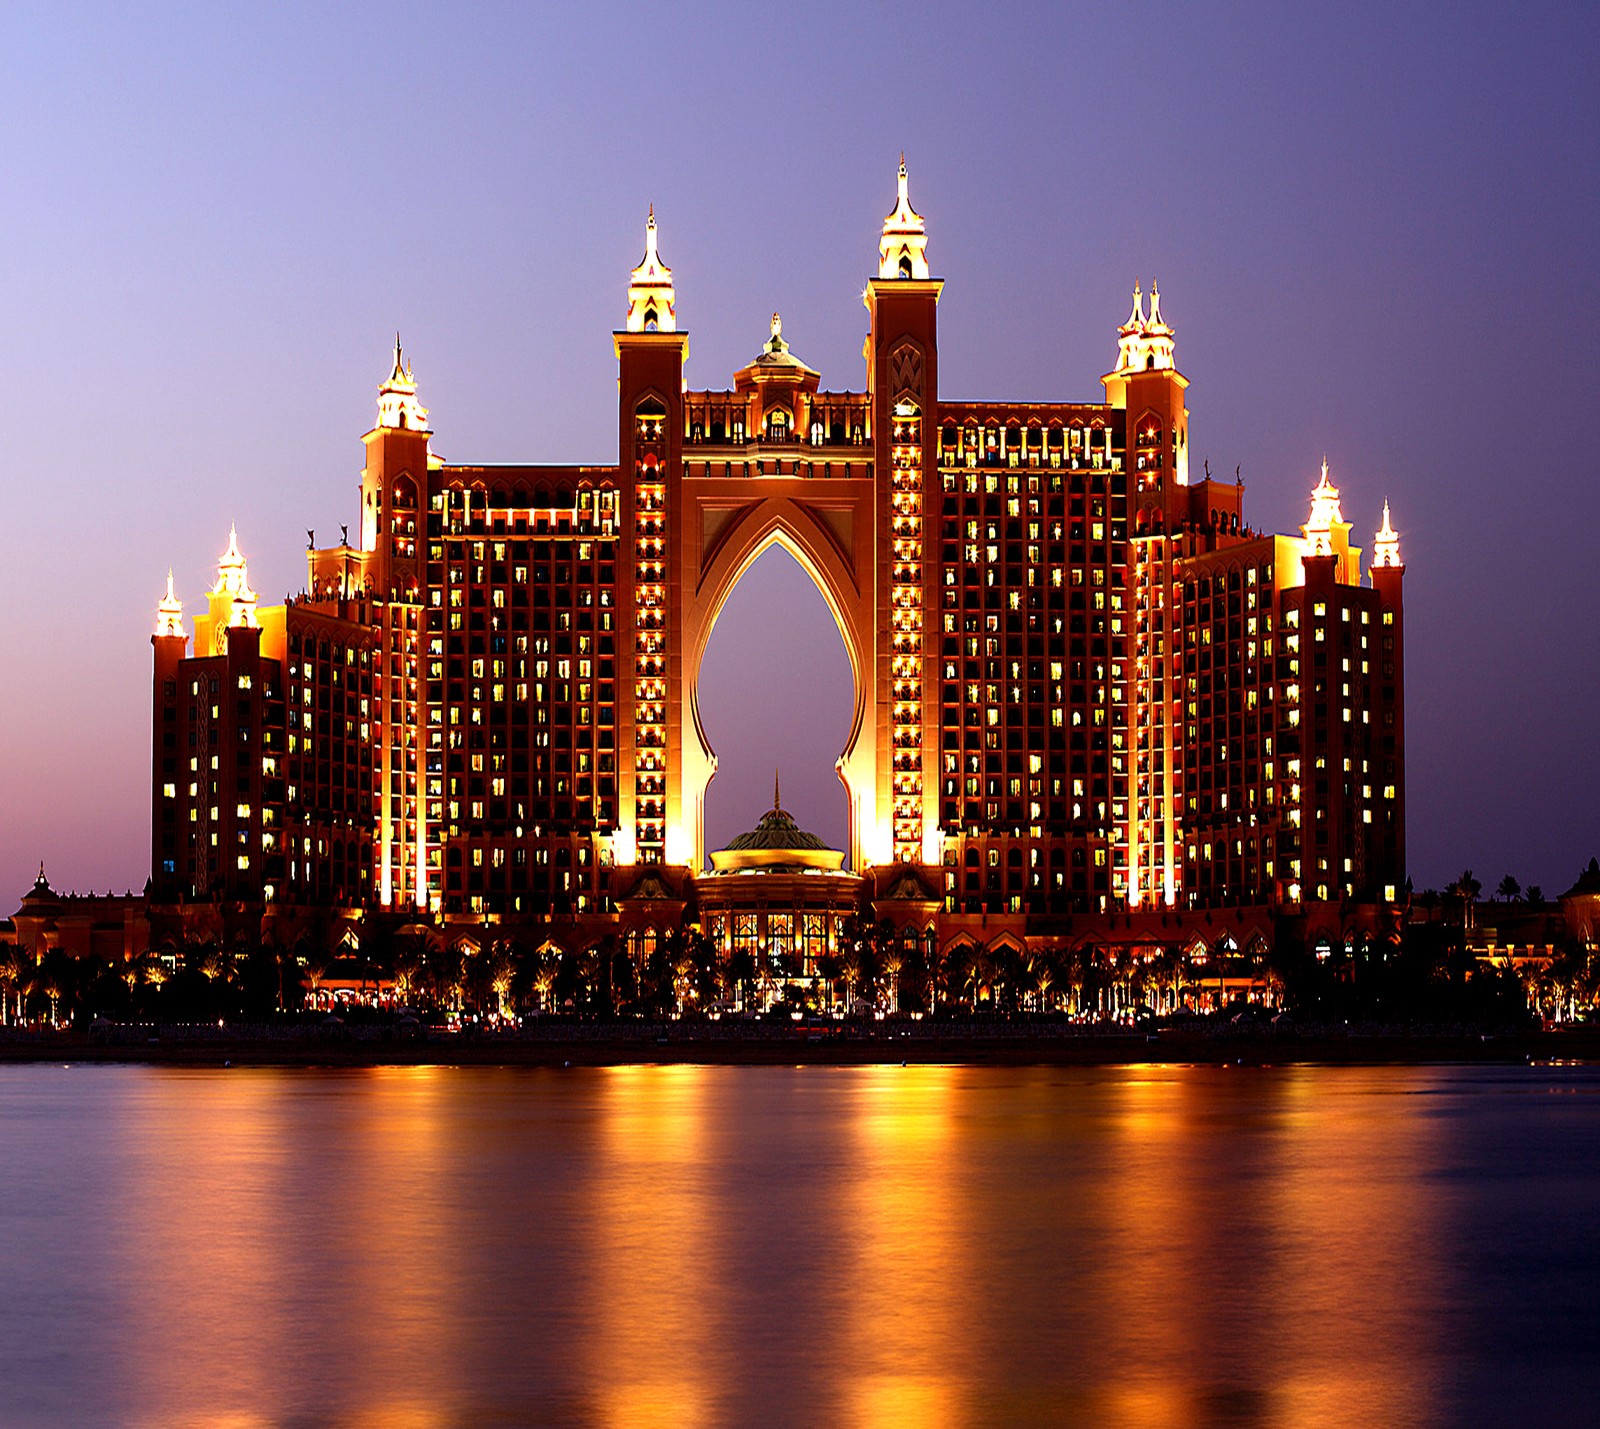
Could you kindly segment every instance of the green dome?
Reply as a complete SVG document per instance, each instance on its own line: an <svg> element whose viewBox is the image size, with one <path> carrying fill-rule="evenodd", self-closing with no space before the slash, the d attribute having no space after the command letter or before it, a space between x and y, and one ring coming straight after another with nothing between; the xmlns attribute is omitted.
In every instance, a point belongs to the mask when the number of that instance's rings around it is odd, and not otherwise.
<svg viewBox="0 0 1600 1429"><path fill-rule="evenodd" d="M830 848L823 839L799 828L793 817L782 809L775 779L774 804L763 816L753 830L734 837L724 848L711 853L713 868L718 872L806 870L836 871L842 869L844 853Z"/></svg>
<svg viewBox="0 0 1600 1429"><path fill-rule="evenodd" d="M761 850L828 850L828 845L820 837L800 829L791 815L776 806L764 815L755 828L730 840L726 847L726 851Z"/></svg>

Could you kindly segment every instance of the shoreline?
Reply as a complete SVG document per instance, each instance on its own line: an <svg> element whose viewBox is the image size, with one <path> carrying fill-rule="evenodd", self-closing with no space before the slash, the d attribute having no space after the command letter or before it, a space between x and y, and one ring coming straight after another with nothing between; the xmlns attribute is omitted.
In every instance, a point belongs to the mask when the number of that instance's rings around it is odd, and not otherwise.
<svg viewBox="0 0 1600 1429"><path fill-rule="evenodd" d="M750 1035L714 1038L630 1031L609 1036L599 1028L584 1036L525 1035L513 1038L440 1037L410 1040L165 1035L158 1041L106 1043L71 1034L0 1040L0 1066L51 1063L196 1067L384 1067L388 1066L561 1067L638 1065L775 1066L967 1065L978 1066L1117 1066L1138 1064L1276 1066L1300 1064L1365 1065L1600 1063L1600 1030L1584 1028L1574 1032L1410 1033L1387 1030L1346 1035L1169 1031L1153 1033L896 1035L892 1032L809 1041L802 1036Z"/></svg>

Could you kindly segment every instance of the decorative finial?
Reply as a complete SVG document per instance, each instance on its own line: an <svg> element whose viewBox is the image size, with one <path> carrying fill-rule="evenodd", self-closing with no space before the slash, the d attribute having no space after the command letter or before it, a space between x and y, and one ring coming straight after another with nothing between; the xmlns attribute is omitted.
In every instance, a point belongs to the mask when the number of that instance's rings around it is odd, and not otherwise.
<svg viewBox="0 0 1600 1429"><path fill-rule="evenodd" d="M658 249L658 232L652 201L647 207L646 246L644 256L631 275L628 296L629 304L625 327L628 332L675 332L675 299L671 269L661 260Z"/></svg>
<svg viewBox="0 0 1600 1429"><path fill-rule="evenodd" d="M1398 567L1402 564L1399 553L1399 536L1392 526L1389 502L1384 501L1382 526L1374 537L1374 568L1385 567Z"/></svg>
<svg viewBox="0 0 1600 1429"><path fill-rule="evenodd" d="M169 567L166 591L165 595L158 603L156 628L154 633L157 637L172 636L184 637L185 633L182 621L182 604L175 595L173 570Z"/></svg>
<svg viewBox="0 0 1600 1429"><path fill-rule="evenodd" d="M894 210L885 218L880 243L880 264L878 276L883 279L896 278L926 280L930 275L926 254L927 234L924 220L910 205L908 193L908 175L902 151L897 177L897 201Z"/></svg>
<svg viewBox="0 0 1600 1429"><path fill-rule="evenodd" d="M1302 531L1311 548L1310 555L1325 556L1334 554L1333 532L1336 527L1348 528L1342 517L1339 490L1330 483L1328 462L1324 456L1321 468L1321 480L1313 492L1310 513Z"/></svg>
<svg viewBox="0 0 1600 1429"><path fill-rule="evenodd" d="M427 431L427 410L417 399L417 386L411 367L404 357L400 334L396 331L393 364L389 378L379 387L378 422L379 427Z"/></svg>
<svg viewBox="0 0 1600 1429"><path fill-rule="evenodd" d="M779 779L779 771L775 766L774 783L774 803L773 807L775 812L781 810L781 805Z"/></svg>

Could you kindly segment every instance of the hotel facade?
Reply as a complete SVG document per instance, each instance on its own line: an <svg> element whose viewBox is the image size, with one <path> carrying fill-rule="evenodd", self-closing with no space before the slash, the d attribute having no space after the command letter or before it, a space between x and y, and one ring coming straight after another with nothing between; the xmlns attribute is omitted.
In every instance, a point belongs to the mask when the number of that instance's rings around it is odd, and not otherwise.
<svg viewBox="0 0 1600 1429"><path fill-rule="evenodd" d="M865 299L869 317L863 390L833 391L790 350L776 313L759 352L721 391L688 388L688 344L652 213L615 342L619 393L616 461L587 466L445 464L398 342L366 446L356 539L309 550L306 591L279 607L260 606L234 535L190 633L170 577L154 635L151 900L286 936L309 921L419 925L440 936L547 938L564 947L617 934L648 943L688 917L723 944L783 945L809 964L854 911L935 943L1050 940L1132 948L1271 938L1284 921L1336 930L1384 916L1404 884L1403 578L1387 507L1366 563L1324 463L1299 535L1260 534L1244 520L1241 485L1191 473L1187 392L1158 290L1136 291L1097 402L966 401L940 390L937 315L941 290L902 167ZM850 735L837 763L849 814L842 860L778 857L708 860L703 801L717 765L696 708L699 666L721 605L759 554L781 544L814 579L837 623L855 677ZM779 848L792 821L766 819L754 846Z"/></svg>

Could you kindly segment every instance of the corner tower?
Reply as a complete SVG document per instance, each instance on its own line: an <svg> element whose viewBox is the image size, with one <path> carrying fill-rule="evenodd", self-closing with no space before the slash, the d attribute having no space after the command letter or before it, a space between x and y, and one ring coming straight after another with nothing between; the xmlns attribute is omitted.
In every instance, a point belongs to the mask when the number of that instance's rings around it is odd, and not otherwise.
<svg viewBox="0 0 1600 1429"><path fill-rule="evenodd" d="M879 269L863 296L871 318L865 351L876 486L877 639L876 660L878 768L892 770L890 781L880 780L875 825L864 828L863 849L869 863L935 864L939 861L937 804L938 708L932 682L925 677L929 646L926 613L933 603L934 562L924 560L927 533L937 530L939 495L936 477L937 403L937 307L944 280L930 277L925 220L909 203L907 170L902 153L897 179L897 201L881 228Z"/></svg>
<svg viewBox="0 0 1600 1429"><path fill-rule="evenodd" d="M622 523L635 551L632 569L618 570L619 626L618 649L621 683L631 696L620 701L618 819L613 851L618 864L687 864L694 855L684 819L682 730L668 719L668 709L681 707L683 678L681 636L667 612L682 609L681 554L671 536L670 514L681 499L684 367L688 352L688 334L678 332L672 270L660 259L653 204L647 217L645 255L630 276L626 325L613 336L619 366L618 455Z"/></svg>
<svg viewBox="0 0 1600 1429"><path fill-rule="evenodd" d="M1175 330L1162 318L1160 290L1153 280L1147 314L1139 283L1134 284L1132 314L1119 328L1117 365L1101 379L1109 406L1126 409L1126 446L1131 474L1131 498L1136 518L1159 510L1168 529L1187 514L1188 497L1176 489L1189 483L1186 393L1188 382L1175 366Z"/></svg>
<svg viewBox="0 0 1600 1429"><path fill-rule="evenodd" d="M165 596L158 602L156 626L151 639L154 655L152 727L152 818L151 891L157 898L168 895L177 887L183 832L180 822L179 784L182 779L179 748L179 676L181 663L187 658L188 641L183 622L183 603L175 596L173 572L169 569Z"/></svg>
<svg viewBox="0 0 1600 1429"><path fill-rule="evenodd" d="M366 455L361 488L361 550L365 556L363 573L369 590L385 598L413 593L421 582L419 527L427 507L430 432L427 409L418 400L418 385L396 334L391 374L378 388L377 423L362 439Z"/></svg>

